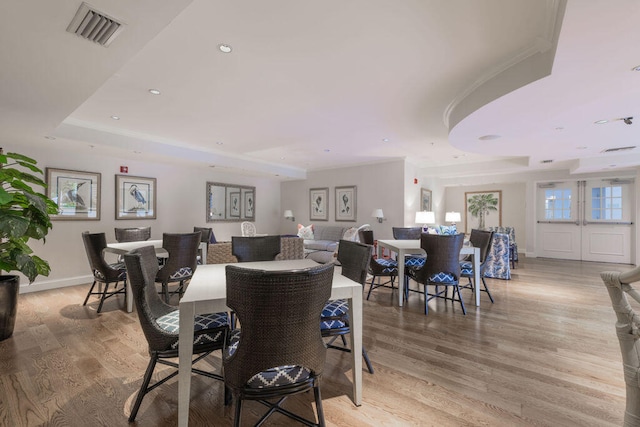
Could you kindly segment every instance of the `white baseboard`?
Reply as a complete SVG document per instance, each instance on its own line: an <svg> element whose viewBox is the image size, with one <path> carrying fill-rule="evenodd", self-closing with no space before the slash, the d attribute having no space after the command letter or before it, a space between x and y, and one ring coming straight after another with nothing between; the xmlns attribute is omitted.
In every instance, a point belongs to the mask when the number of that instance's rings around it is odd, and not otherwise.
<svg viewBox="0 0 640 427"><path fill-rule="evenodd" d="M19 291L20 294L34 292L79 285L93 282L93 275L86 275L84 276L80 276L69 278L59 279L53 280L37 281L32 284L21 284Z"/></svg>

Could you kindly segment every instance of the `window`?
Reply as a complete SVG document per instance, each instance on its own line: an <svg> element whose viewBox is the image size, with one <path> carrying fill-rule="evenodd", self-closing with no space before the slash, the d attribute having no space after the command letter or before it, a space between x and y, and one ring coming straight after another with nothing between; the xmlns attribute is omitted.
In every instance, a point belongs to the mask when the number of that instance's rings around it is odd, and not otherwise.
<svg viewBox="0 0 640 427"><path fill-rule="evenodd" d="M554 188L545 190L545 220L571 220L571 189L558 189Z"/></svg>
<svg viewBox="0 0 640 427"><path fill-rule="evenodd" d="M610 186L592 188L592 199L591 214L593 220L622 220L622 187L612 185Z"/></svg>

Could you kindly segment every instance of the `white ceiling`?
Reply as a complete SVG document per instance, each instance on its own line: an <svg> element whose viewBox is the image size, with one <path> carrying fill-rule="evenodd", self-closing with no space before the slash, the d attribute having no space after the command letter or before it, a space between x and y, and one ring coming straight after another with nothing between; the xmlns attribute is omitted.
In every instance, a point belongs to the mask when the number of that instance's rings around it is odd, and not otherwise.
<svg viewBox="0 0 640 427"><path fill-rule="evenodd" d="M194 0L91 0L90 5L127 25L107 49L64 31L80 5L80 0L0 2L0 137L4 144L56 144L64 149L83 150L130 158L179 161L286 178L304 178L306 171L403 158L444 176L474 171L508 172L560 168L576 173L639 166L640 149L604 155L602 149L635 145L640 124L638 105L640 73L630 70L640 63L639 1L633 0L402 0L248 1ZM638 124L628 125L619 120L598 126L595 120L637 116ZM221 53L216 47L222 42L234 47L231 54ZM499 139L478 140L483 135L500 135ZM151 87L163 92L159 97L149 94Z"/></svg>

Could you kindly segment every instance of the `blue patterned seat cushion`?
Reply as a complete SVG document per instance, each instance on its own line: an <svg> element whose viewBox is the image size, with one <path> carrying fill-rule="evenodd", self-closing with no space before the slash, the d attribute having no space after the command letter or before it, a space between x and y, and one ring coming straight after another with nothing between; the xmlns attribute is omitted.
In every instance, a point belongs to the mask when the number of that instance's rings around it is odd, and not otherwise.
<svg viewBox="0 0 640 427"><path fill-rule="evenodd" d="M275 387L293 384L305 381L310 378L311 372L305 367L294 365L286 365L268 369L252 376L247 383L248 387L257 389ZM228 346L225 351L224 358L232 357L235 352L241 339L241 330L237 329L231 332Z"/></svg>
<svg viewBox="0 0 640 427"><path fill-rule="evenodd" d="M377 264L381 266L383 270L382 271L387 274L395 272L397 272L397 268L398 266L396 261L391 259L382 258L378 258L374 260Z"/></svg>
<svg viewBox="0 0 640 427"><path fill-rule="evenodd" d="M461 276L466 277L475 275L474 274L473 267L473 263L470 261L464 261L460 263L461 271Z"/></svg>
<svg viewBox="0 0 640 427"><path fill-rule="evenodd" d="M347 300L334 300L327 303L324 308L321 315L321 330L341 328L345 327L349 308Z"/></svg>
<svg viewBox="0 0 640 427"><path fill-rule="evenodd" d="M456 282L454 275L449 273L440 272L433 275L429 277L429 282L434 283L449 283Z"/></svg>
<svg viewBox="0 0 640 427"><path fill-rule="evenodd" d="M170 280L178 280L191 277L193 274L192 268L188 267L182 267L172 274L169 277Z"/></svg>
<svg viewBox="0 0 640 427"><path fill-rule="evenodd" d="M405 267L414 268L414 269L418 269L423 267L426 261L425 257L412 256L410 257L406 257L405 260Z"/></svg>
<svg viewBox="0 0 640 427"><path fill-rule="evenodd" d="M199 331L224 327L229 325L228 315L225 311L224 313L216 313L196 315L194 321L194 344L202 344L218 342L224 338L224 334L222 330L216 330L211 333L204 333L198 334ZM179 334L179 310L175 310L157 319L156 322L161 329L170 333ZM178 340L171 346L172 350L178 347Z"/></svg>
<svg viewBox="0 0 640 427"><path fill-rule="evenodd" d="M126 270L125 266L123 262L118 262L116 263L110 264L109 266L115 270L119 270L118 278L116 278L120 281L122 281L126 279ZM100 281L106 281L106 279L104 275L98 270L94 270L93 272L94 278L95 278Z"/></svg>

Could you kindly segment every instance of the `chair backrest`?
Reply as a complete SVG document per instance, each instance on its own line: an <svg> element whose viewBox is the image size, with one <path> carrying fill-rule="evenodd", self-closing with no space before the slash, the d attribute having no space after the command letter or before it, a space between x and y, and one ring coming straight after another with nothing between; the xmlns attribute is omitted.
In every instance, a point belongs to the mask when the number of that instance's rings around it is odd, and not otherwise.
<svg viewBox="0 0 640 427"><path fill-rule="evenodd" d="M374 245L374 239L373 230L359 230L360 243L361 242L370 245Z"/></svg>
<svg viewBox="0 0 640 427"><path fill-rule="evenodd" d="M109 282L118 280L118 278L121 272L118 270L113 268L108 264L103 255L103 251L107 246L106 237L105 233L91 233L88 231L82 232L82 237L85 249L89 262L90 267L94 276L98 276L100 275Z"/></svg>
<svg viewBox="0 0 640 427"><path fill-rule="evenodd" d="M497 233L505 234L509 235L509 243L511 244L515 243L515 231L514 227L508 226L495 226L493 227L488 227L488 231L493 231Z"/></svg>
<svg viewBox="0 0 640 427"><path fill-rule="evenodd" d="M484 263L488 254L490 250L493 238L493 231L488 231L476 229L472 229L470 236L470 242L472 246L480 248L480 263Z"/></svg>
<svg viewBox="0 0 640 427"><path fill-rule="evenodd" d="M121 242L144 241L149 240L151 236L151 227L142 227L120 228L115 227L115 238L117 242Z"/></svg>
<svg viewBox="0 0 640 427"><path fill-rule="evenodd" d="M269 261L274 260L281 250L281 237L277 235L271 235L269 236L260 236L248 237L232 236L232 254L237 257L239 262L264 261Z"/></svg>
<svg viewBox="0 0 640 427"><path fill-rule="evenodd" d="M354 281L364 285L367 277L368 270L372 255L372 246L367 244L350 241L342 240L339 242L337 259L342 267L342 275L349 278Z"/></svg>
<svg viewBox="0 0 640 427"><path fill-rule="evenodd" d="M200 231L192 233L163 233L163 243L162 247L168 252L168 257L164 265L157 274L157 281L165 281L172 275L183 268L190 268L193 273L196 269L197 263L197 257L201 236Z"/></svg>
<svg viewBox="0 0 640 427"><path fill-rule="evenodd" d="M194 226L193 229L194 232L200 231L201 233L201 242L212 243L215 243L215 238L213 242L212 242L213 230L212 228L198 227Z"/></svg>
<svg viewBox="0 0 640 427"><path fill-rule="evenodd" d="M241 222L241 230L242 236L247 237L252 237L256 235L256 228L253 222Z"/></svg>
<svg viewBox="0 0 640 427"><path fill-rule="evenodd" d="M158 293L154 282L158 271L158 263L154 247L149 245L134 250L124 255L124 260L127 270L128 279L131 286L133 297L142 329L147 340L151 351L157 351L168 350L173 343L178 339L178 332L172 333L159 329L156 319L177 309L164 303Z"/></svg>
<svg viewBox="0 0 640 427"><path fill-rule="evenodd" d="M334 264L328 263L307 269L292 271L267 271L247 269L232 265L226 266L227 306L235 311L242 326L240 343L232 358L225 362L224 372L226 381L233 388L241 388L254 375L267 369L285 365L294 365L307 367L314 375L320 375L324 367L326 355L326 348L321 336L319 321L323 309L331 294Z"/></svg>
<svg viewBox="0 0 640 427"><path fill-rule="evenodd" d="M448 273L454 276L455 280L459 279L461 273L461 269L459 260L460 252L463 246L464 240L464 233L453 235L440 235L423 233L421 236L421 247L426 253L426 260L424 265L421 269L417 270L416 275L421 283L425 282L427 278L439 273Z"/></svg>
<svg viewBox="0 0 640 427"><path fill-rule="evenodd" d="M640 266L623 273L616 271L605 271L600 274L609 294L612 306L617 318L615 327L622 357L624 377L626 385L626 403L623 426L637 426L640 421L640 384L637 378L637 374L640 370L640 341L637 334L640 329L640 317L630 304L628 296L640 304L640 294L631 284L640 280Z"/></svg>
<svg viewBox="0 0 640 427"><path fill-rule="evenodd" d="M392 227L393 235L394 239L399 240L415 240L420 238L422 231L422 227Z"/></svg>

